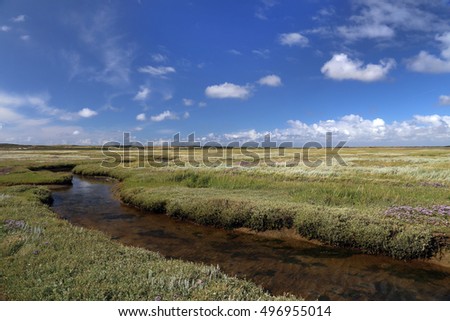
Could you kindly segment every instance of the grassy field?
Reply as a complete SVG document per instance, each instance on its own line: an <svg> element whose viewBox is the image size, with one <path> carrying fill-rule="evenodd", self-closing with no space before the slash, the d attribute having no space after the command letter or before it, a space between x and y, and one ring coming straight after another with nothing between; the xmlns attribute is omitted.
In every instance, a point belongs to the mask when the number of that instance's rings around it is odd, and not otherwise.
<svg viewBox="0 0 450 321"><path fill-rule="evenodd" d="M77 228L57 219L42 202L49 196L43 187L23 187L31 185L68 183L71 175L56 170L71 168L76 174L109 176L119 179L117 193L124 202L143 209L218 227L231 228L245 227L259 231L286 228L293 229L302 236L333 245L360 249L368 253L389 255L399 259L429 258L449 249L450 221L450 148L349 148L339 151L346 166L333 161L330 167L326 163L326 150L311 150L309 162L323 161L320 166L312 167L305 165L302 149L271 150L271 162L258 162L268 152L260 149L244 153L239 150L217 150L205 161L205 151L153 150L150 156L147 150L114 151L107 157L95 148L23 149L16 147L0 152L0 187L2 272L3 292L11 299L142 299L162 297L166 299L248 299L269 298L259 289L250 283L225 276L214 268L165 259L144 250L124 247L111 241L102 234ZM100 282L98 290L87 290L92 282ZM114 254L108 257L106 249ZM101 258L94 262L93 256Z"/></svg>
<svg viewBox="0 0 450 321"><path fill-rule="evenodd" d="M117 167L89 163L76 166L73 172L84 175L105 175L115 177L121 181L119 195L123 201L149 211L162 212L174 217L192 220L204 224L228 228L247 227L256 230L295 228L300 235L333 245L357 248L373 254L386 254L399 259L426 258L433 256L444 247L450 231L450 166L449 162L450 148L360 148L342 150L341 155L347 166L336 163L327 167L325 150L316 150L310 156L310 161L323 161L321 166L310 167L301 162L291 167L294 154L302 150L285 150L282 156L278 150L273 150L270 166L262 162L255 165L256 154L263 159L264 150L254 150L251 157L237 151L231 158L229 150L224 152L213 160L218 166L207 166L202 161L203 151L198 150L190 157L188 151L163 155L162 151L148 158L143 151L134 150L121 158L128 161ZM156 167L150 162L168 159L167 166ZM198 166L193 166L193 159L199 162Z"/></svg>

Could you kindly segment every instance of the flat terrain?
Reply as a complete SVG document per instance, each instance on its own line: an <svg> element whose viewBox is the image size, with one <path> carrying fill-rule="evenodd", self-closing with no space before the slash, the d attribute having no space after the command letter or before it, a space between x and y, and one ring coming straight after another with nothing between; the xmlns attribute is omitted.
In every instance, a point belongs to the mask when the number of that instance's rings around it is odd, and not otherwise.
<svg viewBox="0 0 450 321"><path fill-rule="evenodd" d="M332 245L359 249L370 254L384 254L400 259L431 258L448 251L450 230L450 148L345 148L333 157L327 149L305 151L300 149L245 150L235 149L188 150L132 149L111 148L105 155L100 149L72 147L34 147L6 146L0 151L0 186L2 271L8 271L1 275L3 291L8 299L141 299L161 296L167 299L246 299L269 298L259 289L250 283L230 278L212 268L176 261L169 261L143 250L124 247L111 241L102 234L77 228L56 218L42 202L50 198L47 189L38 185L70 183L71 173L60 171L70 169L76 174L109 176L119 180L117 194L124 202L152 212L163 212L170 216L224 228L246 228L256 231L289 229L298 235ZM161 284L174 277L172 292L146 290L138 286L134 292L116 291L130 281L131 274L123 275L120 266L131 267L135 263L136 269L126 268L133 274L148 280L148 265L156 264L159 268L151 268L152 274L165 280ZM101 261L88 260L86 250L95 242L92 254L107 248L117 254L109 257L99 255ZM83 293L86 284L103 280L105 288L95 293ZM70 260L86 260L80 271L70 269ZM107 272L101 269L111 259L113 268ZM64 261L62 266L45 262L52 262ZM128 281L114 283L117 278ZM29 263L35 268L26 269ZM27 270L27 280L22 279ZM37 275L45 275L41 281ZM173 268L164 269L165 264ZM46 242L54 245L45 247Z"/></svg>

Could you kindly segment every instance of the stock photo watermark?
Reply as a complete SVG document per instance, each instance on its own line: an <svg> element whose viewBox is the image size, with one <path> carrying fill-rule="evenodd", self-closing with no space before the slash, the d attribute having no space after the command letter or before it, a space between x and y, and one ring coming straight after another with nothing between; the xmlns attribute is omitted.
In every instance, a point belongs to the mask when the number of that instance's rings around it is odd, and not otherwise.
<svg viewBox="0 0 450 321"><path fill-rule="evenodd" d="M144 144L138 141L131 141L130 133L123 133L123 142L108 142L102 145L102 153L105 157L100 166L112 169L119 166L126 167L131 167L131 162L135 162L134 166L143 167L147 166L156 167L174 166L179 167L217 167L221 166L230 167L254 167L262 165L274 167L278 166L293 167L300 164L314 168L323 165L332 166L334 162L342 166L348 166L339 153L341 149L345 147L346 141L339 141L334 147L332 132L327 132L325 136L325 146L316 141L307 142L300 147L295 148L296 152L286 155L286 149L294 149L294 142L280 142L272 141L270 134L265 135L263 142L250 141L242 143L235 141L224 144L214 141L202 143L195 140L195 134L191 133L185 141L181 141L179 132L173 136L173 140L160 142L156 145L152 140ZM316 155L311 155L311 151L324 149L324 160ZM277 162L273 159L284 157L282 162ZM246 158L237 162L239 156Z"/></svg>

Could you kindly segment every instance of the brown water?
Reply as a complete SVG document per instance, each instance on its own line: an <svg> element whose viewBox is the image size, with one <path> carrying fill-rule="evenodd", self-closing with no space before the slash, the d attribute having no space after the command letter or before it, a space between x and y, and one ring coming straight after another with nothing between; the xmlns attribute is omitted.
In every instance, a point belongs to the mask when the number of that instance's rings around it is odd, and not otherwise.
<svg viewBox="0 0 450 321"><path fill-rule="evenodd" d="M196 225L191 223L172 219L165 215L148 213L122 204L112 196L112 183L105 180L74 177L73 186L53 191L53 209L61 216L74 224L106 232L114 239L126 244L143 247L168 257L217 265L226 273L251 280L274 294L282 294L288 292L310 299L330 300L450 300L450 269L433 265L423 262L403 262L380 256L370 256L351 251L315 245L297 240L265 238L260 236Z"/></svg>

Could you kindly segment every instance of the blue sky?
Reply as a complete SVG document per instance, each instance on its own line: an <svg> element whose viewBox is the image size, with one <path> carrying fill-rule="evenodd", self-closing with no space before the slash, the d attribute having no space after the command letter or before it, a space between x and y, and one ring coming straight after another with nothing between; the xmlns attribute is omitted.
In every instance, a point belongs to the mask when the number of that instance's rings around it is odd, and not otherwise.
<svg viewBox="0 0 450 321"><path fill-rule="evenodd" d="M65 1L6 1L0 1L0 142L35 144L101 144L107 141L120 141L124 132L130 132L133 138L142 142L170 140L178 131L183 138L193 132L201 142L261 141L268 132L277 142L292 141L298 146L310 140L324 141L326 132L332 131L336 139L346 140L350 146L367 145L450 145L450 3L442 0L351 0L347 1L291 0L217 0Z"/></svg>

